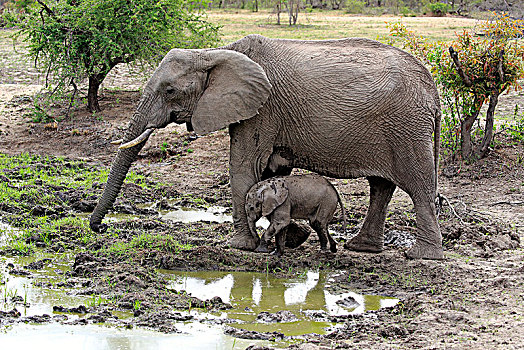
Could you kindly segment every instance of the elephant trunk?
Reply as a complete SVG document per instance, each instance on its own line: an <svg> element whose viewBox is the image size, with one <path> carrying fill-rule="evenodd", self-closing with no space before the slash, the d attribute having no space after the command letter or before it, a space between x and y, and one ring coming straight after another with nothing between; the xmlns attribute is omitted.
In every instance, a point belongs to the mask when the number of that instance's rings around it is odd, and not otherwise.
<svg viewBox="0 0 524 350"><path fill-rule="evenodd" d="M131 165L136 159L145 142L151 133L146 128L147 120L144 115L137 110L130 123L123 141L125 144L142 137L141 142L127 148L119 149L117 155L113 161L106 185L104 191L95 208L90 218L90 227L93 231L98 232L105 230L105 226L101 224L102 220L114 203L120 191L124 180ZM145 138L142 136L147 133Z"/></svg>

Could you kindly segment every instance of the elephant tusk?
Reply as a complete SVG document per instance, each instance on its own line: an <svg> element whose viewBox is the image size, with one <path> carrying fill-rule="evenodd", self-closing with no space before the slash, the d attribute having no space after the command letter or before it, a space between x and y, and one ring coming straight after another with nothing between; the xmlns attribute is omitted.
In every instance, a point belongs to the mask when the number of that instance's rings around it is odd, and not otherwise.
<svg viewBox="0 0 524 350"><path fill-rule="evenodd" d="M153 128L149 128L144 131L141 135L134 139L126 143L119 146L119 149L124 149L133 147L147 140L148 138L154 130Z"/></svg>
<svg viewBox="0 0 524 350"><path fill-rule="evenodd" d="M111 141L110 143L114 145L121 145L123 143L123 139L119 139L117 140Z"/></svg>

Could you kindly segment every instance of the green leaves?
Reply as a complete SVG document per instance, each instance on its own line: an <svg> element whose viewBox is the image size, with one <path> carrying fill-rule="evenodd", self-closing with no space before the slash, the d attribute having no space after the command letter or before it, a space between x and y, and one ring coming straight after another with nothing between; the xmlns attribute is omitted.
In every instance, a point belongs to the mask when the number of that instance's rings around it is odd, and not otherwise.
<svg viewBox="0 0 524 350"><path fill-rule="evenodd" d="M42 71L48 73L51 88L59 92L67 91L72 80L78 84L87 78L97 76L103 79L116 64L134 62L142 65L154 67L171 48L199 48L212 46L219 41L218 27L207 22L201 10L208 4L205 0L188 1L184 0L58 0L41 0L26 8L26 13L9 12L4 17L12 24L20 28L18 36L29 43L30 54Z"/></svg>
<svg viewBox="0 0 524 350"><path fill-rule="evenodd" d="M401 23L387 23L391 35L401 39L405 49L427 64L440 91L443 103L444 121L442 128L441 141L444 151L449 151L452 158L461 152L464 159L471 158L475 136L487 135L491 139L491 133L486 132L491 127L487 124L481 132L472 133L473 122L477 119L483 105L490 102L487 117L492 118L499 95L511 89L521 90L519 79L524 78L524 42L514 39L520 36L524 27L524 22L512 19L507 14L493 16L493 20L483 22L480 26L482 35L476 35L468 31L456 34L456 38L451 42L432 42L410 31ZM482 140L483 148L474 152L484 155L491 140ZM457 65L450 54L450 46L456 54Z"/></svg>

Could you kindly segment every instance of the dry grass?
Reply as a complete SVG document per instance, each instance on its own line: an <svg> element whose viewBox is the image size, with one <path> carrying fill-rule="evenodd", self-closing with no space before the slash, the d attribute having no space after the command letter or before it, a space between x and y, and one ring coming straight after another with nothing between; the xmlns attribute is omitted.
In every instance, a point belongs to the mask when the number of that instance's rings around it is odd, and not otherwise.
<svg viewBox="0 0 524 350"><path fill-rule="evenodd" d="M412 30L433 40L449 40L453 39L455 32L460 32L464 29L473 29L477 21L473 19L446 17L406 17L392 16L366 17L347 14L342 11L328 11L308 13L299 13L298 26L288 26L286 14L281 15L281 25L276 25L276 14L266 10L255 13L248 10L213 10L208 12L209 20L222 26L223 40L225 44L235 41L249 34L260 34L268 37L277 38L302 39L331 39L349 37L363 37L375 39L389 35L385 22L392 22L400 20Z"/></svg>

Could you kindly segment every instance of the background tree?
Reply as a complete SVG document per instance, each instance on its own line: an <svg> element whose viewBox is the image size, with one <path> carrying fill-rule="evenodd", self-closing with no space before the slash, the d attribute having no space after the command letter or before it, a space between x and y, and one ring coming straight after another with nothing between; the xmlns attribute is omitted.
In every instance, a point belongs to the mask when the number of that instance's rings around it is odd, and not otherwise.
<svg viewBox="0 0 524 350"><path fill-rule="evenodd" d="M514 39L522 35L524 25L523 21L513 20L507 15L496 15L494 19L481 24L482 35L475 35L467 31L456 35L456 39L450 43L442 42L432 42L410 31L400 23L388 24L392 35L402 38L405 47L430 66L434 78L440 89L443 103L444 121L442 133L442 146L450 151L453 156L460 151L463 160L470 161L484 157L487 153L493 137L494 117L499 95L512 89L521 90L519 79L524 78L524 42ZM488 102L484 127L474 127L483 107Z"/></svg>
<svg viewBox="0 0 524 350"><path fill-rule="evenodd" d="M198 48L212 45L218 41L218 27L205 21L201 10L207 3L203 0L71 0L36 0L22 12L10 12L5 15L8 21L20 28L18 36L29 44L29 52L38 67L46 73L46 83L50 83L53 92L63 92L73 86L76 94L76 85L88 80L88 110L99 111L98 92L100 85L113 67L120 63L129 63L133 62L154 67L168 50L175 47L184 48Z"/></svg>

